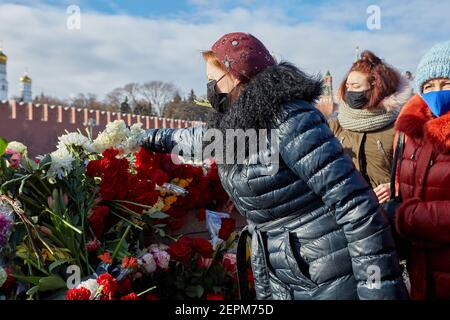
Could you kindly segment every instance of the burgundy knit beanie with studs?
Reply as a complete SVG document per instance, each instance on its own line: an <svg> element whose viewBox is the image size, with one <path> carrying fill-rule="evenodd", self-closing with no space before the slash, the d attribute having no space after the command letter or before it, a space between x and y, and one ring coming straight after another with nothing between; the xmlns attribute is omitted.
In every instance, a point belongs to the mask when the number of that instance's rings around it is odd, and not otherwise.
<svg viewBox="0 0 450 320"><path fill-rule="evenodd" d="M276 64L275 60L263 43L251 34L239 32L225 34L212 46L211 50L226 69L235 77L244 83L252 79L254 76L268 67Z"/></svg>

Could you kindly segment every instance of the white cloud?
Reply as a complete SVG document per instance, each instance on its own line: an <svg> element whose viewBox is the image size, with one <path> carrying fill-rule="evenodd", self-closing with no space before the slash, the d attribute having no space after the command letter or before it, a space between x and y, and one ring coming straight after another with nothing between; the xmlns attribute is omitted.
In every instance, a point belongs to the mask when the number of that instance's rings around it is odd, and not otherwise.
<svg viewBox="0 0 450 320"><path fill-rule="evenodd" d="M128 82L141 82L151 80L161 80L175 83L186 94L191 87L201 94L205 92L205 69L199 51L209 48L213 42L226 32L247 31L260 38L276 55L292 62L309 72L325 72L328 68L335 76L335 86L352 63L355 45L372 50L400 69L414 69L423 53L435 42L445 40L450 23L444 12L450 12L450 3L432 4L418 0L402 5L383 0L378 2L382 10L382 28L379 32L360 29L366 20L365 3L356 6L347 0L335 5L326 5L316 8L308 7L308 15L294 19L279 8L262 7L257 10L238 8L226 11L213 7L199 9L198 15L191 20L185 16L158 19L121 15L107 15L96 12L82 12L81 30L67 30L66 24L67 15L64 8L51 6L26 6L0 3L0 39L4 40L4 48L9 57L8 67L10 87L10 94L18 94L17 80L27 66L33 79L34 93L45 93L64 97L81 92L93 92L101 95ZM191 0L201 4L201 0Z"/></svg>

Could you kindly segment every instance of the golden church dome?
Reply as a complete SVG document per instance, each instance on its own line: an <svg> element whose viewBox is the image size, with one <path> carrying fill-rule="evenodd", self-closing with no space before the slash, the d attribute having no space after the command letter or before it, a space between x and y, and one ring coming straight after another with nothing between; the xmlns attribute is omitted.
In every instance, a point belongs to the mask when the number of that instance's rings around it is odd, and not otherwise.
<svg viewBox="0 0 450 320"><path fill-rule="evenodd" d="M7 60L7 56L3 53L2 49L0 47L0 63L5 64L6 64Z"/></svg>
<svg viewBox="0 0 450 320"><path fill-rule="evenodd" d="M27 75L23 75L25 76L20 77L20 82L25 83L30 83L30 84L32 83L32 79Z"/></svg>

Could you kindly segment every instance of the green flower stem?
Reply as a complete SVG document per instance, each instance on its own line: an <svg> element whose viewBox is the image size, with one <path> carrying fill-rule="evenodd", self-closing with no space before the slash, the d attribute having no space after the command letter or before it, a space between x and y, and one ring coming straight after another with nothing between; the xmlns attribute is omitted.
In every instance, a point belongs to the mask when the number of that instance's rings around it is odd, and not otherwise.
<svg viewBox="0 0 450 320"><path fill-rule="evenodd" d="M41 204L40 204L32 198L24 194L21 194L17 197L26 203L32 206L41 210L44 206Z"/></svg>
<svg viewBox="0 0 450 320"><path fill-rule="evenodd" d="M129 201L123 200L113 200L110 202L116 203L120 205L120 203L130 204L133 205L149 209L154 209L154 207L153 206L145 205Z"/></svg>
<svg viewBox="0 0 450 320"><path fill-rule="evenodd" d="M124 206L119 204L111 203L112 206L115 207L115 208L130 214L133 215L138 218L141 219L141 215Z"/></svg>
<svg viewBox="0 0 450 320"><path fill-rule="evenodd" d="M114 251L112 257L113 262L115 258L116 257L121 246L124 240L128 234L131 228L131 225L128 225L124 233L118 243Z"/></svg>
<svg viewBox="0 0 450 320"><path fill-rule="evenodd" d="M28 185L32 187L31 188L35 191L45 200L47 200L48 197L41 192L32 182L29 182Z"/></svg>
<svg viewBox="0 0 450 320"><path fill-rule="evenodd" d="M113 211L110 211L112 214L121 219L132 225L136 228L141 229L139 230L143 230L144 229L140 226L136 224L130 220L118 214Z"/></svg>
<svg viewBox="0 0 450 320"><path fill-rule="evenodd" d="M72 225L68 222L60 217L52 211L50 209L46 208L45 211L49 213L53 216L60 220L65 225L76 232L81 235L82 233L82 231L77 228L76 227Z"/></svg>
<svg viewBox="0 0 450 320"><path fill-rule="evenodd" d="M31 174L27 175L23 175L17 178L11 179L2 184L2 188L6 187L8 185L22 180L27 178L31 177Z"/></svg>
<svg viewBox="0 0 450 320"><path fill-rule="evenodd" d="M143 295L145 294L157 288L156 287L156 286L149 288L142 292L136 295L139 296Z"/></svg>
<svg viewBox="0 0 450 320"><path fill-rule="evenodd" d="M83 232L82 237L82 241L83 251L86 258L85 259L87 269L87 273L89 273L89 270L91 267L89 263L89 256L88 254L86 244L87 246L86 239L86 234L87 233ZM84 232L85 229L85 220L86 214L83 213L81 219L81 227Z"/></svg>

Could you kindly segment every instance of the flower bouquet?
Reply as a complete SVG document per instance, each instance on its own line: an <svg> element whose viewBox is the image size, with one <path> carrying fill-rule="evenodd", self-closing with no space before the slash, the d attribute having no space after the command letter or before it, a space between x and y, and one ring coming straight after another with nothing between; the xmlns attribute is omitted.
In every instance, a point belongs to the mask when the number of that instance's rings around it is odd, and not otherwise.
<svg viewBox="0 0 450 320"><path fill-rule="evenodd" d="M229 258L236 239L233 222L223 219L222 242L214 247L204 238L174 237L173 232L180 229L186 222L186 215L189 210L198 210L198 219L204 219L205 208L215 209L229 200L221 186L215 163L209 162L199 166L172 162L170 155L151 153L139 147L145 133L140 124L127 127L123 121L115 121L94 139L83 132L68 133L58 138L57 150L33 160L28 157L26 145L0 140L0 209L0 254L0 294L9 299L49 299L63 296L70 300L81 299L204 299L213 297L236 298L236 279L233 259Z"/></svg>

